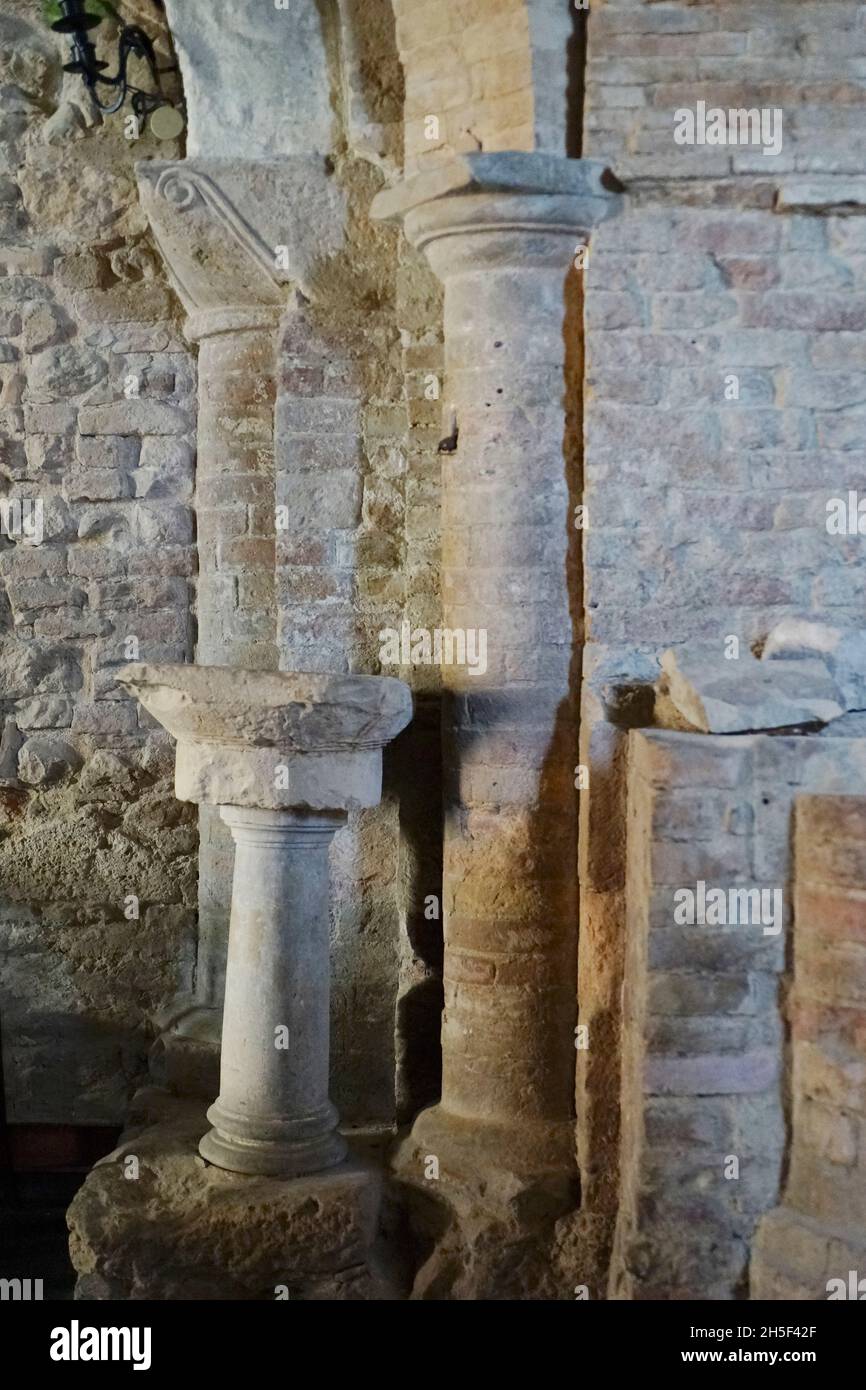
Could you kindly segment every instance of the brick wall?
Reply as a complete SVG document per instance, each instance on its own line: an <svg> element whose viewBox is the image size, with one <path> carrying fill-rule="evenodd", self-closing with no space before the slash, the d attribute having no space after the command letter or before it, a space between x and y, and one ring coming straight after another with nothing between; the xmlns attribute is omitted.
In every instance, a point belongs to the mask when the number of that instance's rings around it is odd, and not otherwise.
<svg viewBox="0 0 866 1390"><path fill-rule="evenodd" d="M576 22L567 4L552 0L443 0L433 8L422 0L394 0L398 42L406 83L405 120L406 173L411 174L432 160L441 160L457 150L545 150L565 154L566 110L566 78L569 42ZM434 116L439 126L431 127L429 118Z"/></svg>
<svg viewBox="0 0 866 1390"><path fill-rule="evenodd" d="M866 800L861 796L802 796L797 800L794 977L789 1011L792 1043L790 1163L783 1204L764 1218L758 1231L751 1269L751 1297L759 1299L862 1299L866 1288L859 1280L866 1278L866 1070L863 1059L866 1019Z"/></svg>
<svg viewBox="0 0 866 1390"><path fill-rule="evenodd" d="M758 1218L777 1202L785 1151L785 1027L782 980L791 953L794 801L802 791L851 792L863 783L866 743L861 739L752 736L706 736L649 731L630 734L628 771L627 932L623 1011L622 1159L617 1236L611 1275L611 1297L729 1299L746 1296L750 1245ZM781 889L784 926L776 933L753 921L725 926L676 924L677 890L695 887L701 880L710 888ZM794 950L800 950L800 921L793 926ZM590 1028L588 1053L597 1045Z"/></svg>
<svg viewBox="0 0 866 1390"><path fill-rule="evenodd" d="M594 0L590 13L583 153L607 160L627 189L622 213L597 229L589 257L586 300L585 498L590 521L583 537L587 622L580 762L590 768L590 787L582 802L581 1015L608 1040L604 1061L587 1059L579 1086L582 1161L591 1201L611 1212L615 1204L617 1035L625 917L624 734L652 720L649 692L661 649L696 636L720 643L733 634L746 646L763 637L780 616L797 611L852 624L861 622L866 581L858 537L830 536L825 527L827 498L866 487L861 330L866 324L866 219L840 214L857 210L858 129L866 93L864 10L860 4L716 2ZM784 146L776 158L750 147L678 146L673 137L676 110L709 106L781 108Z"/></svg>

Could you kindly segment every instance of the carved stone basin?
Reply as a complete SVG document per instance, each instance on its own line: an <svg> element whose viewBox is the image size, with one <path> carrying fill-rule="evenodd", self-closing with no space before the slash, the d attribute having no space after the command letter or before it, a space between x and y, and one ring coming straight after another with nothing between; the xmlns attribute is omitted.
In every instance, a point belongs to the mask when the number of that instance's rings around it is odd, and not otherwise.
<svg viewBox="0 0 866 1390"><path fill-rule="evenodd" d="M117 678L177 740L176 793L179 799L223 805L344 810L376 805L381 793L381 748L410 722L412 705L409 689L396 678L346 674L259 672L216 666L135 664L125 667Z"/></svg>

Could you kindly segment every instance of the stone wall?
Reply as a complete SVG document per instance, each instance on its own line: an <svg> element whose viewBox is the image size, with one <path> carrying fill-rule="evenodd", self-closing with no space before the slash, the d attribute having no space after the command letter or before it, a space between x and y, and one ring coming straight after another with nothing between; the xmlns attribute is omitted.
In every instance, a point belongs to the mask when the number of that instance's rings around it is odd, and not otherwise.
<svg viewBox="0 0 866 1390"><path fill-rule="evenodd" d="M3 718L0 863L0 1019L8 1118L13 1121L117 1122L124 1114L129 1085L143 1069L154 1014L190 979L194 955L196 831L191 812L173 799L170 750L148 720L114 683L116 666L135 654L146 660L188 660L192 642L190 583L195 567L192 512L195 367L177 329L176 310L138 205L133 161L171 152L147 135L127 140L122 117L95 123L73 81L60 74L61 48L40 20L41 6L11 0L0 19L0 380L0 494L12 520L0 540L0 696ZM37 545L16 529L14 499L42 507L43 535Z"/></svg>
<svg viewBox="0 0 866 1390"><path fill-rule="evenodd" d="M862 344L866 223L857 186L861 116L865 97L863 8L855 3L762 3L758 0L697 3L594 0L590 13L583 154L606 159L626 189L623 214L598 228L590 255L586 290L585 466L588 525L583 534L587 617L580 763L589 767L590 785L582 800L581 1014L594 1041L582 1060L578 1105L582 1170L590 1203L612 1211L616 1190L619 997L625 922L624 730L652 721L648 693L661 649L696 636L720 643L736 635L744 648L763 638L779 617L796 610L861 623L866 571L858 562L860 538L827 534L826 500L864 486ZM724 108L779 108L783 114L781 153L767 157L759 147L682 146L674 142L674 112L700 102Z"/></svg>
<svg viewBox="0 0 866 1390"><path fill-rule="evenodd" d="M857 737L708 736L647 730L629 736L626 954L623 1008L622 1162L617 1233L610 1287L611 1297L724 1299L747 1296L749 1254L757 1219L777 1202L786 1149L785 1019L783 978L793 954L810 949L810 916L792 922L795 801L804 792L846 793L861 787L866 763L866 741ZM700 881L710 889L779 890L779 899L766 898L763 919L699 923L677 921L681 890L697 892ZM774 901L782 910L771 921Z"/></svg>
<svg viewBox="0 0 866 1390"><path fill-rule="evenodd" d="M196 356L136 188L135 163L178 159L180 146L127 137L123 113L96 123L77 83L60 77L61 47L24 0L3 24L10 84L4 91L3 255L2 469L7 493L44 501L46 538L38 548L3 542L0 566L8 591L0 656L6 676L3 768L9 789L6 886L10 904L5 1026L11 1119L118 1119L155 1024L196 987L194 821L172 800L168 750L111 680L112 667L128 658L376 671L382 627L438 622L441 312L439 288L420 256L368 216L373 195L403 162L402 81L390 4L349 1L233 20L209 4L191 27L175 16L191 117L190 150L209 159L231 198L254 164L267 185L269 160L311 154L330 178L339 217L303 229L318 248L280 333L247 334L245 357L225 335L200 338L199 457L195 463ZM389 755L384 806L340 835L334 850L334 1093L348 1119L386 1121L435 1097L438 1076L441 938L438 671L387 668L419 689L419 713L411 733ZM198 993L219 992L232 858L221 827L203 820ZM140 961L141 935L104 959L105 936L125 938L125 894L138 892L152 929L159 976L132 1004L121 978ZM149 881L140 894L124 865L139 792L153 801L158 791L165 804L149 813ZM258 46L262 57L253 113L219 63L233 43ZM287 56L298 68L297 101L309 120L287 124L267 74L285 92ZM74 1024L82 1039L78 1072L50 1069L58 1032ZM129 775L104 761L97 791L89 790L87 759L100 750L135 764ZM23 847L47 818L53 839L25 874ZM160 20L150 5L132 4L123 15L155 32ZM295 248L298 227L277 215L268 236ZM78 962L53 922L58 915L71 931L81 925ZM172 59L165 28L157 35L163 63ZM207 106L217 88L227 100Z"/></svg>

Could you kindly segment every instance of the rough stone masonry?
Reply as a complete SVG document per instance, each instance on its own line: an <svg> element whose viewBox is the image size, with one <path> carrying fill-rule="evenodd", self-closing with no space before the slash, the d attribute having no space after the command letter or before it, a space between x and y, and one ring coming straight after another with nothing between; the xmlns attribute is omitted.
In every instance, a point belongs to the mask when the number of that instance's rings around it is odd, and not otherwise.
<svg viewBox="0 0 866 1390"><path fill-rule="evenodd" d="M0 1035L7 1125L94 1126L126 1133L89 1176L70 1215L80 1297L190 1298L538 1299L823 1298L840 1240L834 1179L854 1193L862 1170L859 873L864 724L864 349L866 21L857 0L291 0L121 0L120 11L150 34L185 132L165 142L121 111L100 118L36 0L3 0L0 33ZM246 1142L238 1091L219 1082L247 1035L243 1008L222 1028L229 936L233 874L260 853L278 878L279 843L299 899L329 892L330 1042L328 1089L324 972L313 987L317 1114L332 1097L355 1168L293 1179L206 1168L196 1149L219 1090L237 1148ZM258 801L240 812L206 766L174 783L175 742L119 678L128 662L153 669L224 666L212 690L347 690L355 677L396 677L412 690L413 719L384 751L379 805L331 785L328 806L269 800L270 742L251 722L225 766L256 765ZM730 902L783 904L773 923L675 919L678 903ZM303 970L297 988L249 990L260 1029L303 1015ZM290 961L291 911L268 902L270 958ZM306 879L281 814L299 817L319 848ZM258 1041L243 1055L279 1096L278 1062ZM94 30L99 56L114 63L116 27ZM187 713L198 672L168 686ZM484 671L458 659L483 632ZM346 821L309 828L312 811ZM125 1181L131 1155L146 1181Z"/></svg>

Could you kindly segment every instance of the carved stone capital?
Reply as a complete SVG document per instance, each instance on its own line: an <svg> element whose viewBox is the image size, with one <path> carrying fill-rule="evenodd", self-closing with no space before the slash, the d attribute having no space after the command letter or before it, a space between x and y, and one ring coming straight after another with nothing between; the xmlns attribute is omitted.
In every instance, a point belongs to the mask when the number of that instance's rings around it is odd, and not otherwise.
<svg viewBox="0 0 866 1390"><path fill-rule="evenodd" d="M269 326L277 322L291 286L310 294L311 275L318 260L341 249L344 210L342 196L320 160L299 156L282 160L220 160L146 161L138 165L139 194L173 284L189 316L187 331L193 340L219 333Z"/></svg>
<svg viewBox="0 0 866 1390"><path fill-rule="evenodd" d="M402 223L407 239L424 252L441 279L486 265L501 267L566 266L576 241L586 240L593 226L616 212L618 200L603 162L532 152L463 153L377 195L371 206L374 218Z"/></svg>

